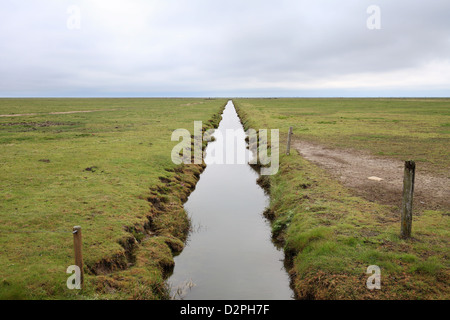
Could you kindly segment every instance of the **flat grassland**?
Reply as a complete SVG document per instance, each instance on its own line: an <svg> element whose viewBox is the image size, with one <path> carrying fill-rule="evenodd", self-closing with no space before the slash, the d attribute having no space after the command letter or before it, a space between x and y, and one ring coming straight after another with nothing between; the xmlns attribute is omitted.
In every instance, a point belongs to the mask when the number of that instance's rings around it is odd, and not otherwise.
<svg viewBox="0 0 450 320"><path fill-rule="evenodd" d="M369 191L367 199L359 196L358 191L343 185L332 171L308 160L297 151L310 144L326 149L349 151L356 156L358 152L394 161L415 159L418 172L438 177L447 189L450 175L450 99L235 99L235 104L245 128L264 129L280 129L280 171L261 182L270 190L271 202L267 215L272 219L273 236L284 244L285 251L291 261L290 272L297 297L305 299L450 299L450 268L449 264L450 230L448 199L450 190L442 190L443 196L438 206L422 205L414 214L412 239L400 239L400 210L397 203L382 203L372 198ZM367 269L371 264L381 267L381 290L368 290L365 283L368 278ZM290 157L284 154L288 129L294 127L293 145Z"/></svg>
<svg viewBox="0 0 450 320"><path fill-rule="evenodd" d="M173 254L182 250L189 222L181 205L194 186L203 167L199 165L175 166L171 161L171 151L176 142L170 141L172 130L185 128L193 132L194 121L203 121L205 128L217 125L226 99L0 99L0 299L109 299L167 299L168 291L164 279L173 264ZM416 160L418 171L442 178L450 178L450 99L235 99L235 105L245 127L281 129L280 172L263 183L270 188L271 204L267 213L272 219L273 236L284 243L285 251L291 262L290 271L298 298L328 299L449 299L450 209L445 204L434 207L424 205L414 212L412 239L404 240L399 237L399 206L360 197L355 190L346 187L325 169L301 156L295 148L305 142L336 149L362 151L378 157L395 160ZM71 230L74 225L82 225L86 288L80 291L66 289L67 267L73 263L73 243ZM369 291L366 287L368 265L381 267L382 290ZM290 157L283 154L288 126L294 126L294 144Z"/></svg>
<svg viewBox="0 0 450 320"><path fill-rule="evenodd" d="M288 132L289 126L293 126L295 136L300 137L304 140L319 143L326 146L341 148L350 148L366 150L373 154L404 160L414 159L421 169L428 172L449 174L450 162L450 99L383 99L237 99L238 104L250 112L253 117L257 116L259 123L263 126L278 128L282 132Z"/></svg>
<svg viewBox="0 0 450 320"><path fill-rule="evenodd" d="M226 100L202 99L0 99L0 299L95 298L136 298L159 299L168 297L162 275L172 263L172 251L182 250L184 229L188 228L188 222L182 208L181 200L195 184L200 167L184 171L171 162L171 151L176 142L171 142L171 132L178 128L185 128L193 132L193 121L203 121L206 126L217 125ZM82 226L86 289L81 291L66 289L66 268L74 263L72 228L75 224ZM170 206L174 214L170 217L150 215L155 208L161 211Z"/></svg>

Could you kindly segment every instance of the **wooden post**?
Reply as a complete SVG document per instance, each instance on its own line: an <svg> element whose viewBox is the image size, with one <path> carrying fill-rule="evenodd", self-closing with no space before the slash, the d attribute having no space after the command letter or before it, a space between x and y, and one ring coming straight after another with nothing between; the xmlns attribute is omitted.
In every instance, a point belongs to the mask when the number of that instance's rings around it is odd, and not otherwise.
<svg viewBox="0 0 450 320"><path fill-rule="evenodd" d="M290 152L291 137L293 133L293 129L292 125L289 129L288 136L287 144L287 148L286 155L289 155L290 153Z"/></svg>
<svg viewBox="0 0 450 320"><path fill-rule="evenodd" d="M402 203L401 226L401 237L406 239L411 237L412 223L412 216L413 194L414 190L415 170L415 161L406 161L405 164L404 173L403 190Z"/></svg>
<svg viewBox="0 0 450 320"><path fill-rule="evenodd" d="M82 238L81 227L79 226L74 226L73 229L74 248L75 258L75 265L77 265L80 269L80 281L81 287L83 284L84 276L83 267L82 246Z"/></svg>

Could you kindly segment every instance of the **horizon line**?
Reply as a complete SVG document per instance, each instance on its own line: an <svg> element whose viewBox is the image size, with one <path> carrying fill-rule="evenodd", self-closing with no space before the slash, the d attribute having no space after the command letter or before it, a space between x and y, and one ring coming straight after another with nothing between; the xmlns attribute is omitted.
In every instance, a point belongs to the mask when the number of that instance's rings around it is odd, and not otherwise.
<svg viewBox="0 0 450 320"><path fill-rule="evenodd" d="M450 96L363 96L331 96L327 97L315 96L243 96L27 96L23 97L19 96L0 96L0 99L207 99L205 100L212 99L450 99Z"/></svg>

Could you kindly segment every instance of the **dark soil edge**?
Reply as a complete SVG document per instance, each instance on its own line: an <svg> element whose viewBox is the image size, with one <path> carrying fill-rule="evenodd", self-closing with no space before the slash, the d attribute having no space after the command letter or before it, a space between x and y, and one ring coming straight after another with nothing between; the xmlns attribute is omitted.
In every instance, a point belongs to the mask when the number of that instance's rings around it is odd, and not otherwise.
<svg viewBox="0 0 450 320"><path fill-rule="evenodd" d="M160 177L160 183L150 188L150 195L146 198L151 208L143 225L124 226L124 230L130 234L118 241L123 251L112 256L104 258L91 265L86 265L87 273L96 276L94 283L96 287L95 291L100 294L104 293L111 289L111 279L106 277L118 272L131 270L134 266L138 257L136 253L145 240L154 237L161 237L170 251L172 256L170 260L158 264L161 274L165 279L171 274L173 267L173 257L181 252L190 229L190 222L183 207L189 196L193 192L202 172L206 167L206 163L198 164L180 165L174 168L167 168L166 171L172 174L171 178ZM223 105L218 113L214 114L212 118L207 123L203 124L202 136L206 130L218 128L225 105ZM155 286L152 290L156 298L169 299L168 287ZM170 217L176 211L181 219L169 224L163 217ZM120 287L121 291L129 291L129 288ZM206 148L207 143L203 142L202 151ZM194 145L193 137L190 145Z"/></svg>

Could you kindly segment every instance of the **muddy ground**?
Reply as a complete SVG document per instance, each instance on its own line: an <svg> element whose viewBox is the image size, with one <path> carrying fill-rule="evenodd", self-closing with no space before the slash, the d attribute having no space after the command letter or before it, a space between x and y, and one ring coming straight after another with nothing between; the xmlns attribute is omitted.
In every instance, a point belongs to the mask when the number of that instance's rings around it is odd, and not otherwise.
<svg viewBox="0 0 450 320"><path fill-rule="evenodd" d="M326 147L306 141L294 141L293 146L303 157L325 169L335 178L340 181L357 195L371 201L401 207L402 193L404 162L386 158L373 156L363 151L347 150ZM415 214L419 214L424 210L428 209L443 210L450 213L450 174L443 176L437 176L422 172L419 163L416 167L414 203Z"/></svg>
<svg viewBox="0 0 450 320"><path fill-rule="evenodd" d="M73 114L78 113L89 113L103 111L113 111L117 109L105 109L103 110L93 110L73 111L56 112L44 113L33 113L13 114L0 114L0 117L13 117L28 116L43 115L47 114L52 115Z"/></svg>

